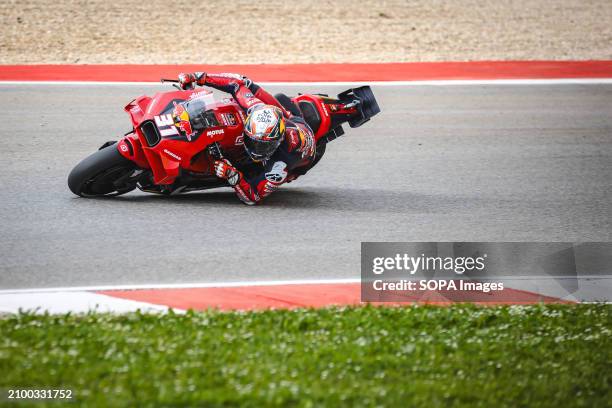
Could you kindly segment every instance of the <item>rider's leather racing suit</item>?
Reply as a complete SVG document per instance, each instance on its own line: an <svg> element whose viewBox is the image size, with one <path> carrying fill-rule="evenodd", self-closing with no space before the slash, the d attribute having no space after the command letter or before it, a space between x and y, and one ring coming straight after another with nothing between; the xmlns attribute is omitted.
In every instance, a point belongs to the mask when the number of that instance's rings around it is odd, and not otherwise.
<svg viewBox="0 0 612 408"><path fill-rule="evenodd" d="M244 203L252 205L257 203L277 189L284 183L293 180L303 173L306 168L314 162L316 151L315 139L312 131L299 114L297 110L293 113L283 107L278 100L262 88L247 78L238 74L207 74L198 72L194 74L193 78L198 85L211 87L231 94L240 106L246 111L259 104L273 105L281 109L285 120L286 128L285 138L269 160L263 163L263 172L249 179L245 178L242 173L226 160L222 165L229 167L227 178L238 196Z"/></svg>

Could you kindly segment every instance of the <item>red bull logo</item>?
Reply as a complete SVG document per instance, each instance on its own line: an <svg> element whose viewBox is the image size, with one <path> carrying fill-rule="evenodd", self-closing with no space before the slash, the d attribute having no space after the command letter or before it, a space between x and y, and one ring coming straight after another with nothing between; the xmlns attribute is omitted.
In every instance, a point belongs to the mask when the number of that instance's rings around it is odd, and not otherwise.
<svg viewBox="0 0 612 408"><path fill-rule="evenodd" d="M178 104L174 101L174 106L173 115L175 126L183 132L186 136L189 141L191 141L191 137L194 133L191 125L189 115L182 104Z"/></svg>

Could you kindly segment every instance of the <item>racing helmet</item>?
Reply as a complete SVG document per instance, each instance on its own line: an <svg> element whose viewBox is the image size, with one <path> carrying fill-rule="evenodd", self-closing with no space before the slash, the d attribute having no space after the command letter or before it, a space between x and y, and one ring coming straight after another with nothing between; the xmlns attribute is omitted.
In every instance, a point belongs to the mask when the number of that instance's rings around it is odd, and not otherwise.
<svg viewBox="0 0 612 408"><path fill-rule="evenodd" d="M280 145L284 139L285 133L285 122L281 110L275 106L269 105L256 105L249 113L244 126L244 145L248 155L254 161L259 162L268 160Z"/></svg>

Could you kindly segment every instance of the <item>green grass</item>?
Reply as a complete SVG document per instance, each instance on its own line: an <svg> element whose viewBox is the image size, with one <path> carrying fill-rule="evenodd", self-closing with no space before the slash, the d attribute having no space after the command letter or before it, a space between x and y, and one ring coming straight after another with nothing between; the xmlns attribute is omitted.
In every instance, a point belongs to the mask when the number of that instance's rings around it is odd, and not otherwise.
<svg viewBox="0 0 612 408"><path fill-rule="evenodd" d="M215 312L159 315L151 314L56 316L24 314L0 318L0 389L21 388L72 388L79 405L96 406L372 406L532 406L610 406L612 399L612 307L604 305L505 307L479 307L458 305L451 307L416 307L398 308L364 307L337 309L227 313ZM0 403L16 406L1 396Z"/></svg>

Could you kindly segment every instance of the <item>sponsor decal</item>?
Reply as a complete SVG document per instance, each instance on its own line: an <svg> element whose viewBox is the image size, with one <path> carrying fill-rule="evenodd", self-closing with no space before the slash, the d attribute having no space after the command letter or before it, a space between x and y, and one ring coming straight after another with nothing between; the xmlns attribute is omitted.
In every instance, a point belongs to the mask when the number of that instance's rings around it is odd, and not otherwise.
<svg viewBox="0 0 612 408"><path fill-rule="evenodd" d="M225 126L235 126L236 124L236 119L234 115L230 113L223 113L219 116L221 116L222 122L223 122Z"/></svg>
<svg viewBox="0 0 612 408"><path fill-rule="evenodd" d="M255 96L253 94L249 92L250 93L245 93L244 97L247 98L251 98Z"/></svg>
<svg viewBox="0 0 612 408"><path fill-rule="evenodd" d="M314 138L310 132L303 130L298 124L299 133L299 137L301 142L301 146L298 150L302 153L302 158L314 155L315 147Z"/></svg>
<svg viewBox="0 0 612 408"><path fill-rule="evenodd" d="M190 122L189 114L185 109L183 104L178 104L174 101L174 106L173 115L177 122L175 125L173 119L173 124L177 127L184 132L188 140L191 141L191 137L194 133Z"/></svg>
<svg viewBox="0 0 612 408"><path fill-rule="evenodd" d="M159 130L162 137L167 136L178 135L178 129L174 126L174 122L171 114L165 114L163 115L158 115L154 116L155 123Z"/></svg>
<svg viewBox="0 0 612 408"><path fill-rule="evenodd" d="M119 146L120 150L124 152L128 152L129 149L128 148L125 144L120 144Z"/></svg>
<svg viewBox="0 0 612 408"><path fill-rule="evenodd" d="M326 117L329 117L329 114L327 110L326 105L327 104L323 103L321 105L323 110Z"/></svg>
<svg viewBox="0 0 612 408"><path fill-rule="evenodd" d="M277 117L274 111L270 108L266 108L257 111L253 113L252 120L252 126L254 133L271 130L272 126L276 123Z"/></svg>
<svg viewBox="0 0 612 408"><path fill-rule="evenodd" d="M273 119L273 112L269 109L265 109L258 112L255 117L255 121L260 122L271 123Z"/></svg>
<svg viewBox="0 0 612 408"><path fill-rule="evenodd" d="M234 73L219 73L221 74L216 74L213 76L220 77L237 79L242 79L242 76L238 74ZM212 75L211 76L212 78Z"/></svg>
<svg viewBox="0 0 612 408"><path fill-rule="evenodd" d="M165 149L162 151L171 157L179 161L183 160L181 158L181 157L172 152L167 149Z"/></svg>
<svg viewBox="0 0 612 408"><path fill-rule="evenodd" d="M275 162L272 168L269 172L265 173L265 178L269 181L273 183L279 184L283 182L287 177L287 165L284 161Z"/></svg>
<svg viewBox="0 0 612 408"><path fill-rule="evenodd" d="M236 138L235 143L236 146L243 145L244 145L244 137L245 136L241 135Z"/></svg>
<svg viewBox="0 0 612 408"><path fill-rule="evenodd" d="M300 146L300 140L298 134L298 132L296 128L287 128L287 130L286 134L288 134L289 138L290 151L291 151Z"/></svg>
<svg viewBox="0 0 612 408"><path fill-rule="evenodd" d="M224 129L215 129L217 130L213 130L207 131L206 135L211 138L217 135L220 135L224 134Z"/></svg>
<svg viewBox="0 0 612 408"><path fill-rule="evenodd" d="M200 97L204 97L210 94L210 92L203 90L199 91L197 91L190 94L188 99L190 100L195 99Z"/></svg>

